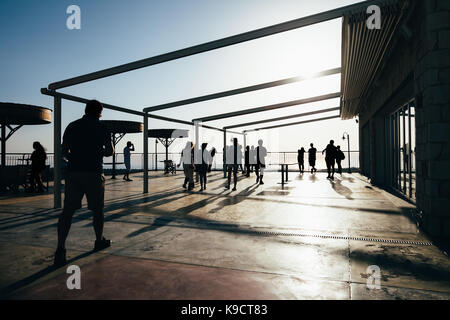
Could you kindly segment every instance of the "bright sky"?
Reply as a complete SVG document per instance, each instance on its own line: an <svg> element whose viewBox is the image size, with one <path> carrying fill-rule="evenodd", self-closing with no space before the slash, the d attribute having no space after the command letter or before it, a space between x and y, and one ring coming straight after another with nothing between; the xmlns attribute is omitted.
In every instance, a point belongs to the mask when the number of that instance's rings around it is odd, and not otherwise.
<svg viewBox="0 0 450 320"><path fill-rule="evenodd" d="M25 103L53 108L53 99L40 94L40 88L47 87L49 83L248 31L358 2L354 0L236 0L221 1L201 0L136 0L130 1L108 0L50 0L44 1L26 0L1 0L0 5L0 36L2 49L0 53L0 101L5 102ZM331 21L197 55L61 90L60 91L141 111L144 107L319 71L341 66L341 19ZM156 114L185 120L340 91L340 74L270 89L160 111ZM260 137L266 140L269 151L294 151L314 141L318 149L324 148L331 138L347 148L341 136L346 130L351 136L351 150L358 150L358 129L355 120L344 121L338 119L253 133L248 136L251 145ZM49 152L53 152L52 125L23 127L8 141L7 152L29 152L33 141L40 140ZM217 127L339 106L339 98L320 102L206 123ZM63 100L63 128L83 115L85 106ZM81 30L68 30L66 26L66 9L71 3L81 7ZM203 130L203 140L221 149L223 139L219 131ZM143 120L136 116L105 110L102 119ZM127 135L117 148L121 151L129 139L135 144L137 152L142 152L142 135ZM148 128L169 128L192 129L179 124L150 120ZM263 126L299 121L338 114L334 112L261 125ZM179 152L185 141L180 141L172 146L170 151ZM234 129L236 130L252 129L260 126ZM153 139L149 148L153 152Z"/></svg>

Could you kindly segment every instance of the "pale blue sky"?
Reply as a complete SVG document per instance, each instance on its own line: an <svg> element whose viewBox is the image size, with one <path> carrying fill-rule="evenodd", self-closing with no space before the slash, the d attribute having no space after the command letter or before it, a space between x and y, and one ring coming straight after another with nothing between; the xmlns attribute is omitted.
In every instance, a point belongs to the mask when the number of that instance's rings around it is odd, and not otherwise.
<svg viewBox="0 0 450 320"><path fill-rule="evenodd" d="M235 0L224 1L188 0L143 0L123 1L113 0L47 1L1 0L0 5L0 37L2 45L0 52L0 101L33 104L52 108L52 98L40 94L40 87L47 87L49 83L90 72L286 21L357 2L353 0ZM67 88L60 91L138 110L162 103L323 70L340 66L341 19L313 26L158 65L105 79ZM226 112L340 91L340 75L329 77L162 111L157 114L186 120ZM352 150L358 149L356 121L331 120L311 124L266 131L260 135L267 139L270 151L294 151L313 142L321 149L331 139L339 140L345 130L352 136ZM29 152L33 140L40 140L49 152L53 152L52 125L24 127L8 141L7 152ZM338 107L338 99L207 123L219 127L227 125L323 108ZM82 116L85 107L79 104L63 101L63 129L72 121ZM76 3L81 9L81 30L67 30L66 25L66 7ZM102 119L122 119L143 121L138 117L105 110ZM222 148L222 136L218 133L206 130L203 139L218 147ZM185 128L178 124L149 120L150 128ZM120 151L127 140L134 141L138 152L142 150L141 135L129 135L119 146ZM180 141L171 149L176 152L184 142ZM252 133L249 138L251 143L259 137ZM304 118L281 122L300 121Z"/></svg>

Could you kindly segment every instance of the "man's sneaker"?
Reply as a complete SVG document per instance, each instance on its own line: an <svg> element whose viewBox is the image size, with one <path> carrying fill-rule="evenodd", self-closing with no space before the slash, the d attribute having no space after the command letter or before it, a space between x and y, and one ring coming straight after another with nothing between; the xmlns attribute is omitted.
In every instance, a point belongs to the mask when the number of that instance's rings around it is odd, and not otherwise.
<svg viewBox="0 0 450 320"><path fill-rule="evenodd" d="M54 258L54 265L55 267L59 267L63 266L67 264L66 255L66 251L67 250L58 248L55 253Z"/></svg>
<svg viewBox="0 0 450 320"><path fill-rule="evenodd" d="M95 242L94 251L98 251L102 250L111 246L111 241L106 239L105 240L104 236L102 240L96 240Z"/></svg>

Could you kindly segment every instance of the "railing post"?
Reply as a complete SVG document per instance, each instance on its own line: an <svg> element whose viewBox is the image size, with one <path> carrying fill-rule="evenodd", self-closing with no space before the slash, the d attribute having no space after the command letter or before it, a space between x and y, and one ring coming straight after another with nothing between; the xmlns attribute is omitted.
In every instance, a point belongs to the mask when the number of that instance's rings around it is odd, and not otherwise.
<svg viewBox="0 0 450 320"><path fill-rule="evenodd" d="M62 207L61 194L61 163L62 159L61 148L61 98L55 96L54 99L54 132L54 208L56 209Z"/></svg>
<svg viewBox="0 0 450 320"><path fill-rule="evenodd" d="M143 184L143 193L148 193L148 121L147 112L145 112L144 115L143 123L144 127L143 138L143 142L144 162L144 167L143 165L144 172L143 177L144 175Z"/></svg>
<svg viewBox="0 0 450 320"><path fill-rule="evenodd" d="M351 157L350 148L350 139L348 134L347 138L348 136L348 173L351 173L351 168L350 155Z"/></svg>
<svg viewBox="0 0 450 320"><path fill-rule="evenodd" d="M226 178L227 171L226 162L227 161L226 156L226 129L224 129L223 134L223 146L224 144L223 151L223 166L224 178Z"/></svg>
<svg viewBox="0 0 450 320"><path fill-rule="evenodd" d="M1 156L1 163L2 167L5 167L6 165L6 124L2 123L1 126L1 147L2 151Z"/></svg>

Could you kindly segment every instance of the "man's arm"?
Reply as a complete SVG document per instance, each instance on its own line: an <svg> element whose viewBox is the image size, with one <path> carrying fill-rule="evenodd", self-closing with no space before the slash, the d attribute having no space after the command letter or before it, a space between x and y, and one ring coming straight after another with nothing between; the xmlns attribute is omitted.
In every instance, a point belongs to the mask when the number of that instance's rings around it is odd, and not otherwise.
<svg viewBox="0 0 450 320"><path fill-rule="evenodd" d="M67 133L70 127L67 127L63 135L62 150L62 155L65 159L69 160L70 156L69 150L69 146L68 142Z"/></svg>
<svg viewBox="0 0 450 320"><path fill-rule="evenodd" d="M103 151L103 156L105 157L109 157L113 155L115 150L109 133L107 133L105 138L105 142L104 147L105 147Z"/></svg>

